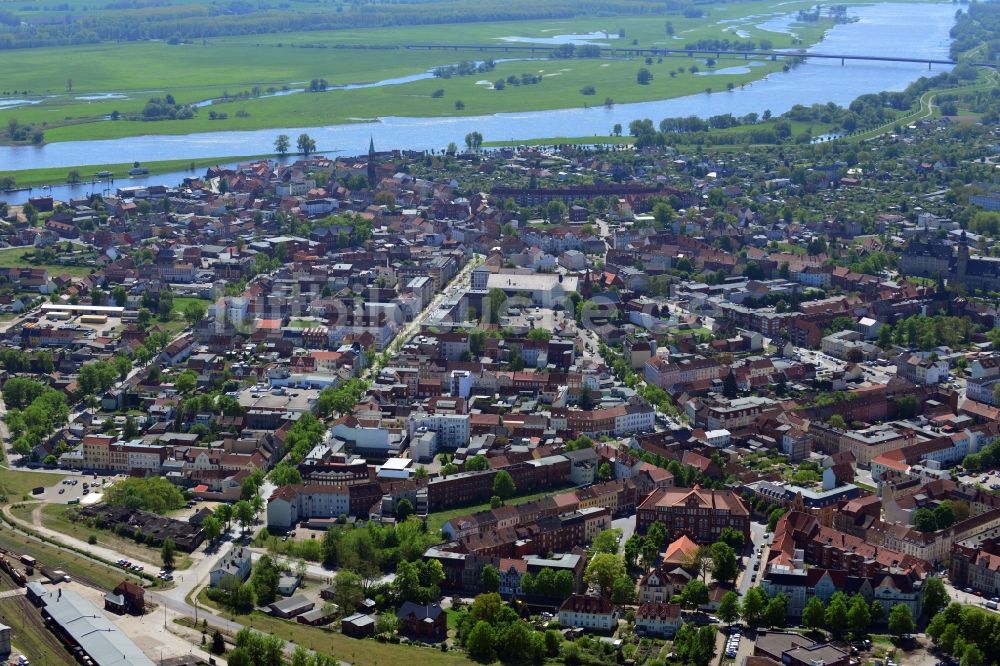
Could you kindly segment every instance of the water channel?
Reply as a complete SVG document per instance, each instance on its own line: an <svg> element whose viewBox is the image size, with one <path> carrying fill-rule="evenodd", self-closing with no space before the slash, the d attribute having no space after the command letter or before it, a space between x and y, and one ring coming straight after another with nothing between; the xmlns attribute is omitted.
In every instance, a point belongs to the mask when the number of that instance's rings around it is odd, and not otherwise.
<svg viewBox="0 0 1000 666"><path fill-rule="evenodd" d="M315 140L321 153L354 155L366 152L370 138L381 149L439 150L453 141L461 145L466 132L479 131L487 141L568 136L607 135L616 122L625 126L636 118L660 119L674 116L761 113L768 108L776 116L796 105L832 102L845 106L861 94L900 90L929 72L926 64L850 61L842 66L837 60L814 60L727 93L721 80L716 92L665 100L604 106L451 118L382 117L374 121L316 127L201 133L173 136L141 136L110 140L60 142L37 146L0 146L0 170L75 166L121 161L151 161L269 153L275 136L284 133L294 137L305 131ZM888 3L850 8L849 15L859 20L833 27L812 51L819 53L947 58L955 7L950 4ZM115 186L161 184L174 185L192 172L180 171L116 181ZM51 187L52 194L61 198L81 196L104 187L87 184ZM16 203L28 197L28 192L0 193L0 198ZM738 61L723 60L719 66L737 66ZM930 75L947 69L936 65Z"/></svg>

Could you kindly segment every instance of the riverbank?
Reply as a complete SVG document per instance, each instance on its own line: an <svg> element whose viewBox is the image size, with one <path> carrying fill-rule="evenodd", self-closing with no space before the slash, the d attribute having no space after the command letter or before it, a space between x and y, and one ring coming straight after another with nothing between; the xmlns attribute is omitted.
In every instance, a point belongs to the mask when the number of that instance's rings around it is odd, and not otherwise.
<svg viewBox="0 0 1000 666"><path fill-rule="evenodd" d="M271 150L276 134L309 133L321 152L331 155L363 155L373 139L377 149L442 150L451 141L461 146L468 132L479 132L490 145L537 143L536 137L602 137L611 134L614 125L622 125L624 135L631 121L646 118L657 125L660 119L693 116L707 120L715 116L778 116L798 105L833 104L845 107L862 95L902 89L928 72L921 64L889 63L816 61L769 75L766 79L730 90L705 84L729 79L726 75L668 74L693 58L667 58L649 68L655 77L649 86L637 85L634 72L628 78L632 89L666 89L683 76L711 89L683 97L646 102L604 104L597 86L592 106L539 111L524 111L484 115L439 118L408 115L417 110L416 103L395 106L399 116L385 116L366 122L355 116L350 124L325 124L303 128L288 126L268 130L230 131L225 121L216 125L221 131L197 132L181 136L156 134L120 139L57 142L29 149L0 146L0 164L21 166L20 170L62 167L66 171L102 155L123 155L146 163L157 160L221 160L220 155L243 155L256 149L262 153ZM830 28L818 49L826 53L877 54L905 53L914 58L947 58L949 31L955 20L951 5L883 3L857 8L859 21ZM585 61L589 67L609 64L587 58L533 63L540 69L556 66L567 69ZM169 172L162 176L136 180L136 184L176 184L186 172ZM452 86L452 81L476 77L455 77L417 82L422 85ZM269 100L323 100L325 94L302 94ZM60 186L58 196L80 196L86 188ZM166 121L162 123L132 123L148 128L190 121ZM519 89L542 89L550 83L519 85ZM642 66L643 61L621 61L632 69ZM817 123L809 133L816 137L824 131ZM7 201L18 202L22 196L7 196ZM794 136L806 133L793 126ZM718 64L719 69L728 69L729 62ZM551 80L571 75L565 71ZM489 92L504 96L509 90ZM238 108L239 102L222 106ZM933 73L946 69L935 65Z"/></svg>
<svg viewBox="0 0 1000 666"><path fill-rule="evenodd" d="M69 176L71 172L77 172L79 179L75 184L85 187L89 185L100 186L128 186L131 177L128 172L136 166L134 162L68 167L58 167L5 171L0 174L4 177L14 177L16 188L43 188L47 186L66 184L73 184ZM267 158L275 158L275 154L261 154L257 155L167 160L143 162L139 165L148 171L146 175L151 175L187 171L193 176L201 176L208 167ZM110 172L112 176L97 179L96 174L100 172ZM0 190L0 196L5 194Z"/></svg>
<svg viewBox="0 0 1000 666"><path fill-rule="evenodd" d="M552 48L564 43L593 43L608 47L678 48L711 40L746 40L777 49L813 47L835 24L830 18L798 23L795 12L812 6L808 0L794 0L777 8L761 0L723 4L701 18L664 14L657 18L632 16L580 17L571 19L448 25L446 32L421 26L218 38L174 45L155 41L6 51L6 90L21 92L0 96L0 128L12 120L44 130L46 143L136 136L304 127L349 122L400 112L416 117L453 117L602 105L608 97L619 103L673 98L755 82L784 68L784 63L759 59L752 68L740 57L723 56L713 75L704 59L682 56L650 60L620 57L548 59ZM538 45L540 61L500 62L519 54L496 51L400 50L399 43L440 43ZM141 117L149 99L169 96L179 107L225 97L224 102L203 106L188 120L112 120L108 118ZM489 58L498 60L494 70L440 79L427 74L433 67ZM536 75L541 83L506 85L503 90L493 89L495 81ZM648 68L653 78L647 86L636 82L639 69ZM327 85L326 91L304 92L313 80ZM335 89L360 84L379 87ZM691 64L702 70L691 74Z"/></svg>

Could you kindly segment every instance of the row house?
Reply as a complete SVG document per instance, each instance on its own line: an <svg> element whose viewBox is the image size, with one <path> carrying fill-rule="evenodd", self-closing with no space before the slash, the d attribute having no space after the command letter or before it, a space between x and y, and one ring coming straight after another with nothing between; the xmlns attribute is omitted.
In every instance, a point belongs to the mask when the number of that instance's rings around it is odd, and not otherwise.
<svg viewBox="0 0 1000 666"><path fill-rule="evenodd" d="M794 619L801 618L804 608L811 598L816 597L827 603L836 591L850 595L861 594L869 603L878 600L886 611L899 604L909 607L914 617L919 617L922 610L922 581L916 574L888 573L876 573L871 576L855 576L843 570L820 568L788 570L776 567L766 573L761 582L762 589L772 598L778 594L785 594L787 601L786 617Z"/></svg>

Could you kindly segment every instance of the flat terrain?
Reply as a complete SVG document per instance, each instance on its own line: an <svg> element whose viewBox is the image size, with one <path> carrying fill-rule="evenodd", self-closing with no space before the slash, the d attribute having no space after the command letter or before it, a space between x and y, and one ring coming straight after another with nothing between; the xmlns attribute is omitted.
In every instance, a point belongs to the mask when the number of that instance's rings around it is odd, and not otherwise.
<svg viewBox="0 0 1000 666"><path fill-rule="evenodd" d="M10 501L15 501L25 496L30 496L32 489L40 486L45 487L52 486L64 479L64 475L12 470L0 467L0 493Z"/></svg>
<svg viewBox="0 0 1000 666"><path fill-rule="evenodd" d="M50 276L59 275L67 275L77 277L84 277L93 272L94 267L64 265L60 264L33 264L23 256L34 251L34 247L28 246L26 247L19 247L0 249L0 267L4 268L13 267L43 268L49 270ZM25 472L11 472L11 474L22 474ZM44 476L53 476L47 474Z"/></svg>
<svg viewBox="0 0 1000 666"><path fill-rule="evenodd" d="M141 165L149 170L149 174L154 174L188 170L191 176L202 176L206 167L250 160L267 155L243 156L219 158L186 159L145 162ZM36 187L42 185L69 182L69 173L72 169L59 167L53 168L8 171L4 173L14 176L18 187ZM81 184L81 192L90 191L89 185L98 172L109 171L115 180L114 186L118 187L131 185L128 172L135 166L133 162L90 165L84 169L78 170Z"/></svg>
<svg viewBox="0 0 1000 666"><path fill-rule="evenodd" d="M703 39L769 40L775 49L814 44L831 24L827 19L791 28L802 44L793 44L792 34L759 28L765 20L791 14L812 4L797 0L775 9L771 3L755 1L712 7L709 16L689 19L679 15L595 17L515 22L449 24L445 30L423 26L224 37L173 45L164 42L112 43L5 51L5 88L10 99L30 99L30 105L0 110L0 127L12 120L44 127L46 142L143 135L324 125L387 115L447 116L602 105L607 97L619 103L667 98L740 85L782 68L781 62L766 62L746 72L698 75L675 70L705 63L688 57L672 57L646 64L642 59L583 59L500 62L492 72L357 89L269 96L268 91L302 90L314 79L325 79L330 87L419 75L435 67L467 60L511 57L497 52L404 51L394 48L343 48L421 43L502 44L503 38L550 39L555 35L608 33L594 41L608 46L677 47ZM150 97L162 97L169 93L182 105L229 96L230 101L200 109L193 119L170 121L105 120L114 112L139 114ZM524 74L540 74L542 83L491 89L491 81ZM653 83L639 86L635 76L642 66L653 73ZM716 69L743 64L743 59L722 58ZM228 114L225 120L209 119L212 110ZM586 85L594 88L592 96L580 93ZM667 35L666 22L671 22L674 34Z"/></svg>

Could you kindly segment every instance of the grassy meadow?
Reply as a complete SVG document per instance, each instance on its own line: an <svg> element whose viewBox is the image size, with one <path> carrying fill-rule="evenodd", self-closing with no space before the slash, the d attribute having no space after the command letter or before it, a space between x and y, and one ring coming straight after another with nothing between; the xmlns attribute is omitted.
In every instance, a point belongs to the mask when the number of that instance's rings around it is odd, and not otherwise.
<svg viewBox="0 0 1000 666"><path fill-rule="evenodd" d="M29 98L37 104L0 110L0 127L12 120L44 126L46 142L112 138L125 136L326 125L387 115L450 116L602 105L607 97L619 103L674 97L746 84L782 69L782 63L768 62L748 73L696 76L686 72L671 78L669 72L696 63L705 72L705 63L686 57L670 57L648 65L641 59L568 59L501 63L485 74L426 80L384 87L241 99L200 109L194 119L156 122L103 120L114 112L139 114L149 97L171 95L182 104L260 89L304 88L311 79L325 79L330 86L409 76L465 59L504 58L502 52L426 51L376 48L362 50L337 46L394 46L407 43L452 43L495 44L508 35L530 38L607 31L612 37L604 41L615 46L678 47L702 39L769 39L776 49L793 46L791 35L758 29L762 21L813 5L803 0L773 8L772 4L758 0L712 7L709 17L687 19L682 16L604 17L447 25L446 29L426 26L222 37L178 45L154 41L4 51L5 75L1 92L14 99ZM525 73L542 74L541 84L491 90L487 82ZM791 28L806 46L818 41L831 23L825 20ZM650 85L638 85L635 74L646 66L655 77ZM715 69L741 65L743 58L723 58ZM209 120L211 109L229 114L226 120ZM666 21L671 21L675 36L667 36ZM594 95L580 94L585 86L594 87ZM438 88L446 91L439 99L431 96ZM78 99L114 95L112 99Z"/></svg>

